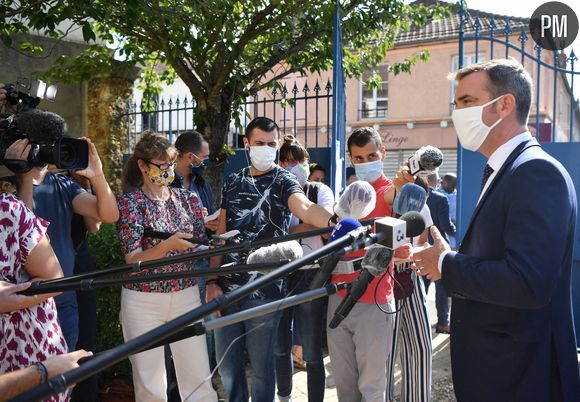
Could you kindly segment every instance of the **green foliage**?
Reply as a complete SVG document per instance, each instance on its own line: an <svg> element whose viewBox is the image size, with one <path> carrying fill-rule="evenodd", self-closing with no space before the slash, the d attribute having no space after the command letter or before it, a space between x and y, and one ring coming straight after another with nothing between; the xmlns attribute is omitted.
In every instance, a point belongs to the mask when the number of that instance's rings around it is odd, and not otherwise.
<svg viewBox="0 0 580 402"><path fill-rule="evenodd" d="M99 288L97 292L97 335L95 352L105 351L123 343L123 338L119 320L120 300L121 286L108 286L110 287ZM124 256L121 250L115 226L114 224L103 224L98 232L90 235L89 240L89 247L98 269L103 269L119 265L124 264ZM126 373L130 372L130 364L128 360L124 361L113 367L105 371L105 377L110 377L117 373Z"/></svg>

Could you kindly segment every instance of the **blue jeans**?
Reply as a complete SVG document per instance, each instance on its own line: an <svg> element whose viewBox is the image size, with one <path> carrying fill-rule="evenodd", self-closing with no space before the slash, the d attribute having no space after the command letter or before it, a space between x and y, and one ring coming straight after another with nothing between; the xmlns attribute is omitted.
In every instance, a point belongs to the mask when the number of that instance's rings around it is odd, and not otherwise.
<svg viewBox="0 0 580 402"><path fill-rule="evenodd" d="M324 401L325 381L325 371L323 362L322 341L322 334L325 321L323 317L327 307L327 298L325 297L295 306L284 310L278 326L278 334L275 351L276 359L276 375L278 391L278 395L285 397L291 395L293 370L292 352L293 340L293 328L300 339L303 350L303 358L307 364L307 385L309 402ZM318 270L314 269L298 270L288 276L288 288L294 295L308 290L309 285Z"/></svg>
<svg viewBox="0 0 580 402"><path fill-rule="evenodd" d="M57 305L58 317L62 332L67 344L69 352L75 351L79 333L79 323L78 306L76 304L65 303L67 304Z"/></svg>
<svg viewBox="0 0 580 402"><path fill-rule="evenodd" d="M435 289L436 293L435 297L438 321L438 325L449 325L449 311L448 296L440 280L435 282Z"/></svg>
<svg viewBox="0 0 580 402"><path fill-rule="evenodd" d="M218 369L225 389L228 395L229 402L247 402L249 398L248 385L246 379L244 359L244 353L247 348L250 364L251 393L252 401L261 402L267 402L274 401L275 393L275 369L274 346L277 333L278 322L282 313L278 312L254 318L218 329L214 333L215 337L216 359L219 362L225 354L225 358ZM222 310L222 314L229 315L274 301L270 300L250 299L246 298Z"/></svg>

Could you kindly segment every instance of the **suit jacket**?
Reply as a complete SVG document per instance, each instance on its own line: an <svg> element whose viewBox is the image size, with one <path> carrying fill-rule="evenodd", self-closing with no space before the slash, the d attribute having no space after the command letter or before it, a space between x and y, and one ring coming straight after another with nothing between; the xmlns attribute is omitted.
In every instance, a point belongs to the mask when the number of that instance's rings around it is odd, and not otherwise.
<svg viewBox="0 0 580 402"><path fill-rule="evenodd" d="M433 220L433 225L437 227L446 241L448 242L448 235L454 235L456 231L456 227L452 222L449 215L449 203L447 197L443 194L429 187L429 195L427 199L427 203ZM433 244L432 238L429 232L429 242Z"/></svg>
<svg viewBox="0 0 580 402"><path fill-rule="evenodd" d="M533 138L519 145L506 160L476 208L458 253L451 252L444 259L442 266L442 282L449 295L454 296L451 320L451 352L454 386L458 401L478 402L525 401L580 401L580 383L571 302L571 274L577 202L572 181L563 166L539 147Z"/></svg>

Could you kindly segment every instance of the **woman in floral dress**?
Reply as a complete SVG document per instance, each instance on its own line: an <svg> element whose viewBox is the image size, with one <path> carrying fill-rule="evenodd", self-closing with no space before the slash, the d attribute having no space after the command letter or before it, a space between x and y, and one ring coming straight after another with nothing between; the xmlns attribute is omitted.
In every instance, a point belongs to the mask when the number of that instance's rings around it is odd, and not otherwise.
<svg viewBox="0 0 580 402"><path fill-rule="evenodd" d="M67 353L67 347L58 320L55 304L51 294L27 297L11 295L11 303L1 303L4 307L0 313L0 373L11 372L44 361L51 356ZM12 195L0 192L0 287L32 281L58 278L63 276L59 262L53 251L46 233L48 222L36 216L18 199ZM68 392L51 397L50 401L68 401Z"/></svg>
<svg viewBox="0 0 580 402"><path fill-rule="evenodd" d="M168 186L174 180L174 168L177 151L163 135L149 132L137 143L133 154L127 163L124 174L124 185L129 191L118 199L120 215L118 231L126 262L131 263L150 260L192 252L196 248L187 238L205 238L205 232L202 211L195 193ZM132 339L177 317L201 305L197 280L193 278L159 281L125 285L122 294L120 317L125 341ZM177 379L182 400L193 401L217 401L211 382L206 341L204 336L196 336L171 344ZM164 351L162 346L154 349L131 356L136 400L149 402L166 401L167 390ZM194 269L194 260L159 267L137 274L142 275L184 271ZM173 234L168 239L162 240L146 236L145 229Z"/></svg>

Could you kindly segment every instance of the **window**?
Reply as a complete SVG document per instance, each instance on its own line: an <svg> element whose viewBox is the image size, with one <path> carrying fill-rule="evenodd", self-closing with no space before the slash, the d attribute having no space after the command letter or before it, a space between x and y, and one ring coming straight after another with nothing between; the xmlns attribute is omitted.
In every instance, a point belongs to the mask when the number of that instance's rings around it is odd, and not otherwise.
<svg viewBox="0 0 580 402"><path fill-rule="evenodd" d="M479 53L477 59L475 54L468 54L464 55L464 60L463 67L469 66L469 65L486 61L486 57L485 53ZM457 55L452 57L451 72L453 73L457 72L459 68L459 56ZM451 82L451 97L450 108L451 112L453 108L453 101L455 94L457 86L457 81L453 80Z"/></svg>
<svg viewBox="0 0 580 402"><path fill-rule="evenodd" d="M379 66L378 71L372 71L364 73L360 82L360 108L359 110L361 119L383 118L387 117L388 103L388 66L386 65ZM377 73L380 77L381 88L374 88L367 86L366 81Z"/></svg>

